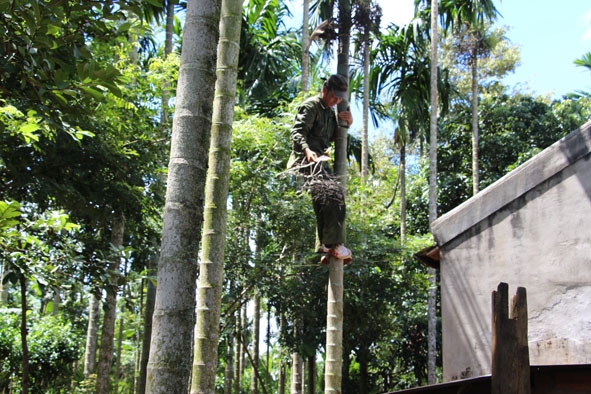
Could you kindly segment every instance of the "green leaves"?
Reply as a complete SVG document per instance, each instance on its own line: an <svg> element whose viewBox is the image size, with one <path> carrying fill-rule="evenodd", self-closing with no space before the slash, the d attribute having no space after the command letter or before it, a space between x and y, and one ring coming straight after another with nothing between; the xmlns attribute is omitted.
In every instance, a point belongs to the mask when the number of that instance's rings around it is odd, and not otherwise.
<svg viewBox="0 0 591 394"><path fill-rule="evenodd" d="M20 204L15 201L0 201L0 230L3 231L11 227L16 226L19 222L18 217L19 219L21 214L20 209Z"/></svg>
<svg viewBox="0 0 591 394"><path fill-rule="evenodd" d="M74 263L81 251L81 247L74 237L80 226L70 221L68 215L61 211L47 211L39 213L34 205L22 205L13 201L0 201L0 243L3 247L1 253L6 272L10 273L4 280L16 281L20 277L24 275L28 280L33 280L43 286L60 286L64 270L69 270L75 267Z"/></svg>

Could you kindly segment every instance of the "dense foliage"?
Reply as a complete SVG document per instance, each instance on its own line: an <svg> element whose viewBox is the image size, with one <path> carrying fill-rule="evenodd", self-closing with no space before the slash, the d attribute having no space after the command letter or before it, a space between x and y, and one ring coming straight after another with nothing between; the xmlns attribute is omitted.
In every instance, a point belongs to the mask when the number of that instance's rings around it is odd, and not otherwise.
<svg viewBox="0 0 591 394"><path fill-rule="evenodd" d="M82 354L82 348L78 345L84 341L84 331L78 329L64 317L50 315L42 316L32 311L28 311L29 317L32 322L29 328L29 359L31 371L31 393L67 392L72 382L74 372L72 365L79 360ZM0 356L3 361L0 373L0 390L7 392L18 392L20 388L18 383L19 379L22 353L18 320L20 319L19 312L3 309L0 312Z"/></svg>

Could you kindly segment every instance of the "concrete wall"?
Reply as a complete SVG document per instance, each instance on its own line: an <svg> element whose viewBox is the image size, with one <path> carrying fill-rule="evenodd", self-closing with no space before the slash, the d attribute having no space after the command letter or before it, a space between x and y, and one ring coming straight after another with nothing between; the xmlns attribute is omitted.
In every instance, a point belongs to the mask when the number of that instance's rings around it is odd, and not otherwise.
<svg viewBox="0 0 591 394"><path fill-rule="evenodd" d="M434 222L431 229L441 249L441 274L444 381L491 374L491 295L501 281L509 284L511 297L519 285L527 289L530 360L531 365L582 364L591 363L591 123L587 123L468 201Z"/></svg>

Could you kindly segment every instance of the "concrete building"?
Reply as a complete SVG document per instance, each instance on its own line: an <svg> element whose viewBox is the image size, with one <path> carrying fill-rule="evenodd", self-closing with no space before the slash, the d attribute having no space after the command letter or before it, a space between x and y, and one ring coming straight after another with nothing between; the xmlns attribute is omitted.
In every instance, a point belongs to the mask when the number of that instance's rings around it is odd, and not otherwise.
<svg viewBox="0 0 591 394"><path fill-rule="evenodd" d="M443 347L443 373L445 382L491 374L491 295L501 281L510 285L509 293L514 294L517 287L525 287L527 292L530 365L562 365L591 364L591 121L554 144L461 205L434 221L431 229L439 248L440 258Z"/></svg>

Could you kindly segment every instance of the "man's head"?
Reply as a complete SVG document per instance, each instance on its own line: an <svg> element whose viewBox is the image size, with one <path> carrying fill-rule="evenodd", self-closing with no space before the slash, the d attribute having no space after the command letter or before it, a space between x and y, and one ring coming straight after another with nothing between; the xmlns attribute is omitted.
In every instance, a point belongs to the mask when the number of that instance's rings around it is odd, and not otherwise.
<svg viewBox="0 0 591 394"><path fill-rule="evenodd" d="M324 84L325 87L332 92L335 96L339 98L344 99L348 98L348 83L346 78L339 74L335 74L330 76Z"/></svg>
<svg viewBox="0 0 591 394"><path fill-rule="evenodd" d="M330 107L338 104L343 99L348 98L348 84L346 78L341 75L336 74L330 76L324 83L322 93L322 97L324 102Z"/></svg>

